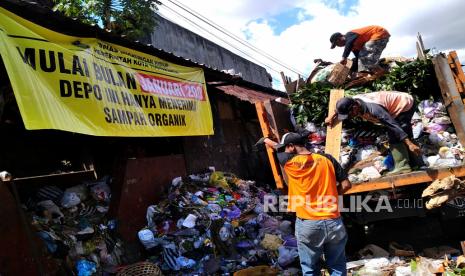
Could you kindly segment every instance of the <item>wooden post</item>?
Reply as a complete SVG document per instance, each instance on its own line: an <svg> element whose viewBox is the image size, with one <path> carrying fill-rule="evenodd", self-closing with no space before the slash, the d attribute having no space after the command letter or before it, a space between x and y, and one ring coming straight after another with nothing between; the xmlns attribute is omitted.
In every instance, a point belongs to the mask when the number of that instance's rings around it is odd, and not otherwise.
<svg viewBox="0 0 465 276"><path fill-rule="evenodd" d="M438 55L433 58L433 62L437 78L440 88L443 99L446 104L447 109L450 116L460 142L463 146L465 143L465 107L457 88L452 72L448 62L447 58L442 55Z"/></svg>
<svg viewBox="0 0 465 276"><path fill-rule="evenodd" d="M339 160L340 154L341 141L342 129L342 122L337 120L337 123L331 127L327 126L326 140L325 149L325 153L332 155L336 160ZM338 100L344 97L344 90L338 90L334 89L330 91L330 97L329 106L328 113L329 111L329 116L333 116L335 114L336 104Z"/></svg>
<svg viewBox="0 0 465 276"><path fill-rule="evenodd" d="M275 101L266 100L263 103L266 113L268 121L268 125L270 130L274 135L277 139L281 139L282 135L293 130L294 128L291 121L291 117L289 109L287 105L282 104Z"/></svg>
<svg viewBox="0 0 465 276"><path fill-rule="evenodd" d="M418 57L419 59L424 60L426 59L424 51L426 51L425 50L422 38L420 33L418 33L417 36L417 40L416 45Z"/></svg>
<svg viewBox="0 0 465 276"><path fill-rule="evenodd" d="M465 257L465 241L461 241L460 243L462 250L462 255L464 255Z"/></svg>
<svg viewBox="0 0 465 276"><path fill-rule="evenodd" d="M457 55L456 51L451 51L448 56L448 61L453 72L454 78L456 82L457 88L460 92L465 92L465 75L460 62Z"/></svg>
<svg viewBox="0 0 465 276"><path fill-rule="evenodd" d="M273 149L267 146L266 147L267 153L274 179L276 183L277 188L281 189L284 187L283 183L284 183L282 175L280 173L280 168ZM255 104L258 118L259 120L263 135L266 136L270 136L270 134L273 134L271 129L269 123L266 111L263 102L256 102Z"/></svg>

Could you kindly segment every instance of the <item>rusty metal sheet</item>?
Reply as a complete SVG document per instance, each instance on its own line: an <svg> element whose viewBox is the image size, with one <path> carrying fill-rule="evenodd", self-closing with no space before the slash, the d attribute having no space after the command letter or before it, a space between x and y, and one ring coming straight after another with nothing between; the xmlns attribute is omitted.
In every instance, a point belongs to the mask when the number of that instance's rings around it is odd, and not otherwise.
<svg viewBox="0 0 465 276"><path fill-rule="evenodd" d="M224 86L220 86L216 87L227 94L235 97L241 100L250 102L250 103L254 104L257 102L263 102L267 100L273 101L279 98L281 103L285 104L289 104L289 99L282 98L251 89L235 85L226 85Z"/></svg>
<svg viewBox="0 0 465 276"><path fill-rule="evenodd" d="M172 179L179 176L185 176L186 172L184 155L173 155L169 156L165 156L131 159L127 160L121 192L121 195L117 209L117 216L119 220L119 232L126 241L135 241L137 238L137 232L146 225L146 210L149 205L157 204L164 194L167 187L171 185Z"/></svg>

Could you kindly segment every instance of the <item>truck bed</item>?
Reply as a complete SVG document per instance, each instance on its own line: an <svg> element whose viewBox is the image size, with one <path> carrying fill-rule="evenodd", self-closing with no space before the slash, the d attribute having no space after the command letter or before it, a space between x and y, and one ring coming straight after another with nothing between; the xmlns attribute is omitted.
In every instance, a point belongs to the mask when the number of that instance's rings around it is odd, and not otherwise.
<svg viewBox="0 0 465 276"><path fill-rule="evenodd" d="M393 189L397 187L400 187L418 184L431 182L437 179L441 179L447 177L451 175L455 175L457 177L461 177L465 176L465 165L458 166L449 168L429 169L422 171L416 171L409 173L392 176L388 176L365 182L357 184L353 184L353 187L344 194L351 194L370 191L388 189Z"/></svg>

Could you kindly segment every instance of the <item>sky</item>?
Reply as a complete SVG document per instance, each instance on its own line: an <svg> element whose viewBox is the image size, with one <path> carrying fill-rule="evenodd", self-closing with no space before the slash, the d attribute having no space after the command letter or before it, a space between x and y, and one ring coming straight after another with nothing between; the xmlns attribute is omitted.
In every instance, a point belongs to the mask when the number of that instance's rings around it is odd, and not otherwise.
<svg viewBox="0 0 465 276"><path fill-rule="evenodd" d="M158 8L161 15L190 30L195 32L232 51L248 59L265 67L273 77L273 88L284 90L279 72L282 71L294 80L298 77L296 71L307 77L314 66L313 60L319 58L337 63L341 58L343 48L330 49L329 36L335 32L345 33L353 29L369 25L381 25L390 32L391 38L382 56L387 57L397 56L416 57L416 38L418 32L422 35L425 47L435 53L456 50L462 63L465 63L465 1L461 0L292 0L241 0L229 1L207 0L180 0L184 5L267 53L294 71L290 70L228 38L223 34L208 26L173 4L172 0L162 0L163 5ZM171 11L175 10L206 28L215 34L214 37ZM216 37L220 37L228 42L227 44ZM239 52L233 48L238 48L247 55Z"/></svg>

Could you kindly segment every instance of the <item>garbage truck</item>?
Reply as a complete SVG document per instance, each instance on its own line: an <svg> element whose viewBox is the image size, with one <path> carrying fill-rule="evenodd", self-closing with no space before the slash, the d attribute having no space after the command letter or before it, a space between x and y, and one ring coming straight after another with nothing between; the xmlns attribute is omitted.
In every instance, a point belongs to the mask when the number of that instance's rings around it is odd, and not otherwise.
<svg viewBox="0 0 465 276"><path fill-rule="evenodd" d="M438 227L453 230L462 229L465 221L465 197L457 193L439 208L428 211L425 207L426 198L422 198L422 191L433 182L453 176L458 178L465 177L465 164L437 168L431 167L425 170L414 171L409 173L391 176L386 176L356 184L344 194L344 204L351 204L349 200L360 200L368 206L373 207L380 203L380 198L388 199L391 210L376 212L364 210L357 212L350 212L344 215L347 219L345 224L355 225L359 232L366 232L369 227L370 223L402 218L419 217L425 218L426 223L430 225L436 223ZM446 54L440 53L432 57L434 68L435 77L439 86L443 104L448 114L460 144L465 146L465 77L462 67L455 51ZM286 131L294 129L289 121L290 115L288 110L284 105L274 102L256 102L256 109L264 137L272 135L279 139ZM325 152L329 153L338 158L341 146L341 129L334 131L329 129L326 138ZM268 157L273 175L277 188L286 189L280 166L272 149L267 148ZM331 90L329 112L335 108L335 101L344 95L344 90ZM460 227L449 227L447 221L459 222ZM421 223L417 226L426 229Z"/></svg>

